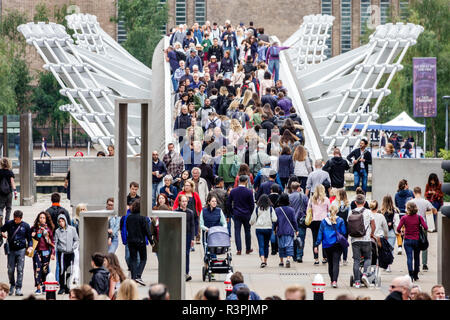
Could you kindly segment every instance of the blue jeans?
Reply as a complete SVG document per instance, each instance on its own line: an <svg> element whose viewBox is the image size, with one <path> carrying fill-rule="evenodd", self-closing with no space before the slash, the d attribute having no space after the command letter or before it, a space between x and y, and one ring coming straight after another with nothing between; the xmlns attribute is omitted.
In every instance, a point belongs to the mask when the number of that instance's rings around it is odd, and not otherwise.
<svg viewBox="0 0 450 320"><path fill-rule="evenodd" d="M174 77L174 75L171 76L171 78L174 92L175 90L175 93L178 89L178 82Z"/></svg>
<svg viewBox="0 0 450 320"><path fill-rule="evenodd" d="M270 60L268 66L268 71L272 73L273 76L274 74L274 79L275 83L278 79L279 81L279 73L280 63L279 59L275 59L277 60Z"/></svg>
<svg viewBox="0 0 450 320"><path fill-rule="evenodd" d="M235 240L237 251L242 251L241 236L241 227L244 226L245 238L246 249L248 252L251 248L251 237L249 219L247 218L235 216L234 218Z"/></svg>
<svg viewBox="0 0 450 320"><path fill-rule="evenodd" d="M231 234L232 236L231 231L231 220L233 219L229 218L229 221L227 223L227 227L230 238L231 240Z"/></svg>
<svg viewBox="0 0 450 320"><path fill-rule="evenodd" d="M362 188L365 193L367 190L367 173L365 169L358 172L359 171L354 171L354 185L355 191L360 184L360 180L362 180Z"/></svg>
<svg viewBox="0 0 450 320"><path fill-rule="evenodd" d="M404 158L411 158L410 150L409 149L405 149L404 156Z"/></svg>
<svg viewBox="0 0 450 320"><path fill-rule="evenodd" d="M147 259L147 254L145 242L144 244L130 243L128 246L130 257L129 259L130 263L131 279L138 279L142 277L142 274L145 268L146 263Z"/></svg>
<svg viewBox="0 0 450 320"><path fill-rule="evenodd" d="M119 240L118 237L113 237L111 241L111 244L108 248L108 253L115 253L118 247Z"/></svg>
<svg viewBox="0 0 450 320"><path fill-rule="evenodd" d="M15 154L18 159L20 159L20 146L19 144L15 144Z"/></svg>
<svg viewBox="0 0 450 320"><path fill-rule="evenodd" d="M7 265L9 281L11 287L15 287L20 290L22 288L25 254L26 249L24 248L16 251L10 249L7 259ZM17 280L16 282L14 277L16 268L17 270Z"/></svg>
<svg viewBox="0 0 450 320"><path fill-rule="evenodd" d="M40 158L47 156L51 158L50 153L49 155L48 151L43 151L42 149L40 156Z"/></svg>
<svg viewBox="0 0 450 320"><path fill-rule="evenodd" d="M279 257L281 258L292 257L294 253L293 245L294 246L293 236L285 235L283 235L278 237L279 253Z"/></svg>
<svg viewBox="0 0 450 320"><path fill-rule="evenodd" d="M152 183L152 206L153 208L156 204L157 194L159 190L158 189L159 182L157 183Z"/></svg>
<svg viewBox="0 0 450 320"><path fill-rule="evenodd" d="M302 242L302 246L300 247L297 246L296 242L294 242L294 254L297 260L298 259L302 259L303 255L304 247L306 232L306 228L302 226L298 226L298 232L299 232L298 236L301 240Z"/></svg>
<svg viewBox="0 0 450 320"><path fill-rule="evenodd" d="M259 252L259 256L264 256L267 260L269 253L269 244L272 232L272 229L256 229L256 234L258 242Z"/></svg>
<svg viewBox="0 0 450 320"><path fill-rule="evenodd" d="M406 239L405 237L403 245L407 256L407 261L408 271L417 273L419 272L420 262L420 250L418 246L418 240ZM413 265L413 258L414 260L414 268Z"/></svg>

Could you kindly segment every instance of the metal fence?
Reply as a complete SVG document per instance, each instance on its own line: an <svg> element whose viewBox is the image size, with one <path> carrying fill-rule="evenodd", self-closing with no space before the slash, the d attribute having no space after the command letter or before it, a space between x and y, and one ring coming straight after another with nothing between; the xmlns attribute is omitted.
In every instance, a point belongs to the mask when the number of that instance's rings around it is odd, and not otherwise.
<svg viewBox="0 0 450 320"><path fill-rule="evenodd" d="M67 173L69 169L70 165L70 160L68 159L50 159L48 160L34 160L33 163L33 169L37 177L38 176L50 176L56 173L58 174L63 173Z"/></svg>

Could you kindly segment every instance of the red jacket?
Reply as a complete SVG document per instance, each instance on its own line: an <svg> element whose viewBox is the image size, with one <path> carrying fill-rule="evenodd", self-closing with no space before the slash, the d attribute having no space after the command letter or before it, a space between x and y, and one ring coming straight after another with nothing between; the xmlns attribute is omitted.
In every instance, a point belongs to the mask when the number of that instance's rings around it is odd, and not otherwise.
<svg viewBox="0 0 450 320"><path fill-rule="evenodd" d="M200 198L198 194L199 193L193 192L192 191L195 202L195 205L197 216L199 216L202 210L202 206ZM179 206L179 198L181 195L185 195L185 191L181 191L177 196L174 203L173 208L174 212Z"/></svg>

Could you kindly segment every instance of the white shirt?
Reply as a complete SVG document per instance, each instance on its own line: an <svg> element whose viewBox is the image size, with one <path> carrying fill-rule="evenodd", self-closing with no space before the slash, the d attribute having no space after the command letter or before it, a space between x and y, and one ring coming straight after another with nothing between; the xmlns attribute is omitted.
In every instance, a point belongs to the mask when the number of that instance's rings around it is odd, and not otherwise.
<svg viewBox="0 0 450 320"><path fill-rule="evenodd" d="M427 200L423 198L415 198L407 202L411 202L415 203L418 209L418 214L424 218L426 222L426 213L427 211L431 211L434 208L432 204Z"/></svg>
<svg viewBox="0 0 450 320"><path fill-rule="evenodd" d="M371 240L371 227L370 223L373 219L374 221L373 215L370 210L367 209L363 207L362 209L356 208L355 210L359 211L363 210L361 214L363 214L364 226L366 230L366 234L362 237L351 237L351 243L358 241L363 241L370 242ZM350 213L348 217L352 214L354 213Z"/></svg>
<svg viewBox="0 0 450 320"><path fill-rule="evenodd" d="M277 216L274 209L271 207L265 210L260 209L262 208L255 207L254 212L253 212L250 220L250 224L255 226L256 229L272 229L272 222L276 222L277 220ZM258 208L258 218L256 212Z"/></svg>
<svg viewBox="0 0 450 320"><path fill-rule="evenodd" d="M373 214L372 212L372 215L374 219L376 228L375 229L374 236L379 237L383 237L387 239L389 230L388 229L387 221L386 220L384 216L380 213Z"/></svg>

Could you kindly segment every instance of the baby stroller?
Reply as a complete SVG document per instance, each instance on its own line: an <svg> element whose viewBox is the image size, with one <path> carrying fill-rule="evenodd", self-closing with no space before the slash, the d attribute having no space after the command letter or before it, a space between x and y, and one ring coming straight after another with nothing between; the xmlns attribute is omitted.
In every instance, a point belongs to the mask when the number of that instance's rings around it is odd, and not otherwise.
<svg viewBox="0 0 450 320"><path fill-rule="evenodd" d="M372 284L376 287L380 287L381 285L381 279L380 270L378 262L378 249L377 244L373 241L371 242L372 248L372 260L371 265L367 270L367 274L366 274L370 284ZM364 270L364 257L361 257L360 262L360 272L362 276L362 274ZM354 281L354 277L355 276L351 275L350 280L350 287L353 287ZM362 281L361 284L365 284Z"/></svg>
<svg viewBox="0 0 450 320"><path fill-rule="evenodd" d="M202 278L204 282L207 276L210 283L212 278L212 273L222 273L226 274L230 272L233 272L233 268L231 266L231 259L232 261L230 250L230 239L227 227L217 226L209 228L207 235L207 240L205 244L205 255L204 259L205 265L202 269ZM216 254L217 255L221 255L226 254L226 257L223 259L217 258Z"/></svg>

